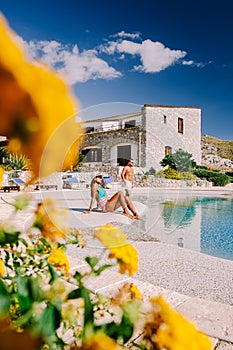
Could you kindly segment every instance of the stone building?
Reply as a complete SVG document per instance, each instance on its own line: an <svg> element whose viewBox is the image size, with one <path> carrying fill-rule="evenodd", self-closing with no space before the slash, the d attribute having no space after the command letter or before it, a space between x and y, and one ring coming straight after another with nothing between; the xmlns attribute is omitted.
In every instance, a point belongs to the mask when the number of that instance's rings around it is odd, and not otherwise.
<svg viewBox="0 0 233 350"><path fill-rule="evenodd" d="M128 158L133 158L136 166L141 167L147 170L152 167L156 170L161 170L160 162L166 154L173 153L180 148L192 154L195 161L199 164L201 163L201 110L197 107L175 106L169 106L145 104L141 109L141 111L136 113L113 116L89 121L83 123L87 133L85 140L82 144L80 150L81 154L85 156L83 161L88 165L98 165L107 164L124 166Z"/></svg>

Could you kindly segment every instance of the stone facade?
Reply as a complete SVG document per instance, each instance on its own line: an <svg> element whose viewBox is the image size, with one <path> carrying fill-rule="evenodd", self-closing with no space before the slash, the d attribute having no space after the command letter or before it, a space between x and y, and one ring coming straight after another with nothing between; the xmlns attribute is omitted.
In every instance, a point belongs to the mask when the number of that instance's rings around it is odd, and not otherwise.
<svg viewBox="0 0 233 350"><path fill-rule="evenodd" d="M171 107L161 106L145 105L142 110L143 114L143 120L144 128L146 131L146 168L150 168L152 163L155 169L160 169L160 161L165 157L165 147L169 148L172 154L173 153L180 148L192 154L197 164L201 164L201 133L200 110L199 108L189 107ZM181 123L179 131L179 119Z"/></svg>
<svg viewBox="0 0 233 350"><path fill-rule="evenodd" d="M94 165L99 166L103 164L119 165L123 165L122 152L120 157L120 149L127 154L124 159L133 158L136 166L148 170L152 167L157 171L161 169L160 162L168 152L173 153L180 148L192 154L193 157L197 164L201 164L201 112L199 107L182 107L151 105L144 105L139 113L135 113L106 118L85 122L83 127L86 127L87 132L85 140L82 144L80 150L85 156L84 162L88 165L92 166Z"/></svg>

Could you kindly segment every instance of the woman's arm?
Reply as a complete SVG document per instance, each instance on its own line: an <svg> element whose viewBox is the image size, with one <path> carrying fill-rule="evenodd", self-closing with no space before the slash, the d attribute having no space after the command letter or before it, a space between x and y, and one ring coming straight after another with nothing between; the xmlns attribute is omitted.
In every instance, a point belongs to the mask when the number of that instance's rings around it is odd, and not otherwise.
<svg viewBox="0 0 233 350"><path fill-rule="evenodd" d="M91 188L91 199L89 207L90 208L86 211L82 213L88 214L91 213L92 210L94 206L95 200L96 202L97 194L98 186L97 184L93 184Z"/></svg>

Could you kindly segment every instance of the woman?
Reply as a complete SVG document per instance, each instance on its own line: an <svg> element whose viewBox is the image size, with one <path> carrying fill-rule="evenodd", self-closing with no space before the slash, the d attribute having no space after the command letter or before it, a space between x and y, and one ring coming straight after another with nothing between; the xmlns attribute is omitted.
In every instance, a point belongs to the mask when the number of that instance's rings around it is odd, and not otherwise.
<svg viewBox="0 0 233 350"><path fill-rule="evenodd" d="M91 213L92 210L96 200L97 202L98 209L102 210L104 212L112 212L121 207L123 208L123 215L124 215L132 219L134 218L139 220L139 216L134 207L130 199L125 197L122 191L115 193L109 200L106 191L103 187L103 177L100 173L93 178L93 179L91 183L91 200L90 205L88 211L83 212L86 213ZM129 210L131 211L133 215L130 214Z"/></svg>

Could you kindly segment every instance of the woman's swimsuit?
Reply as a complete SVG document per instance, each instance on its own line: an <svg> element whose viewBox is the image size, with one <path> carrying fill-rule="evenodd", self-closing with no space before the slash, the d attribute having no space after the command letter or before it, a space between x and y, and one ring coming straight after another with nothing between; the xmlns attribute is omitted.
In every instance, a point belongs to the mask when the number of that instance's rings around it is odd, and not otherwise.
<svg viewBox="0 0 233 350"><path fill-rule="evenodd" d="M104 212L106 211L106 205L108 201L107 194L106 190L102 187L99 184L98 186L98 191L97 189L98 194L98 198L97 202L98 204L98 208Z"/></svg>

